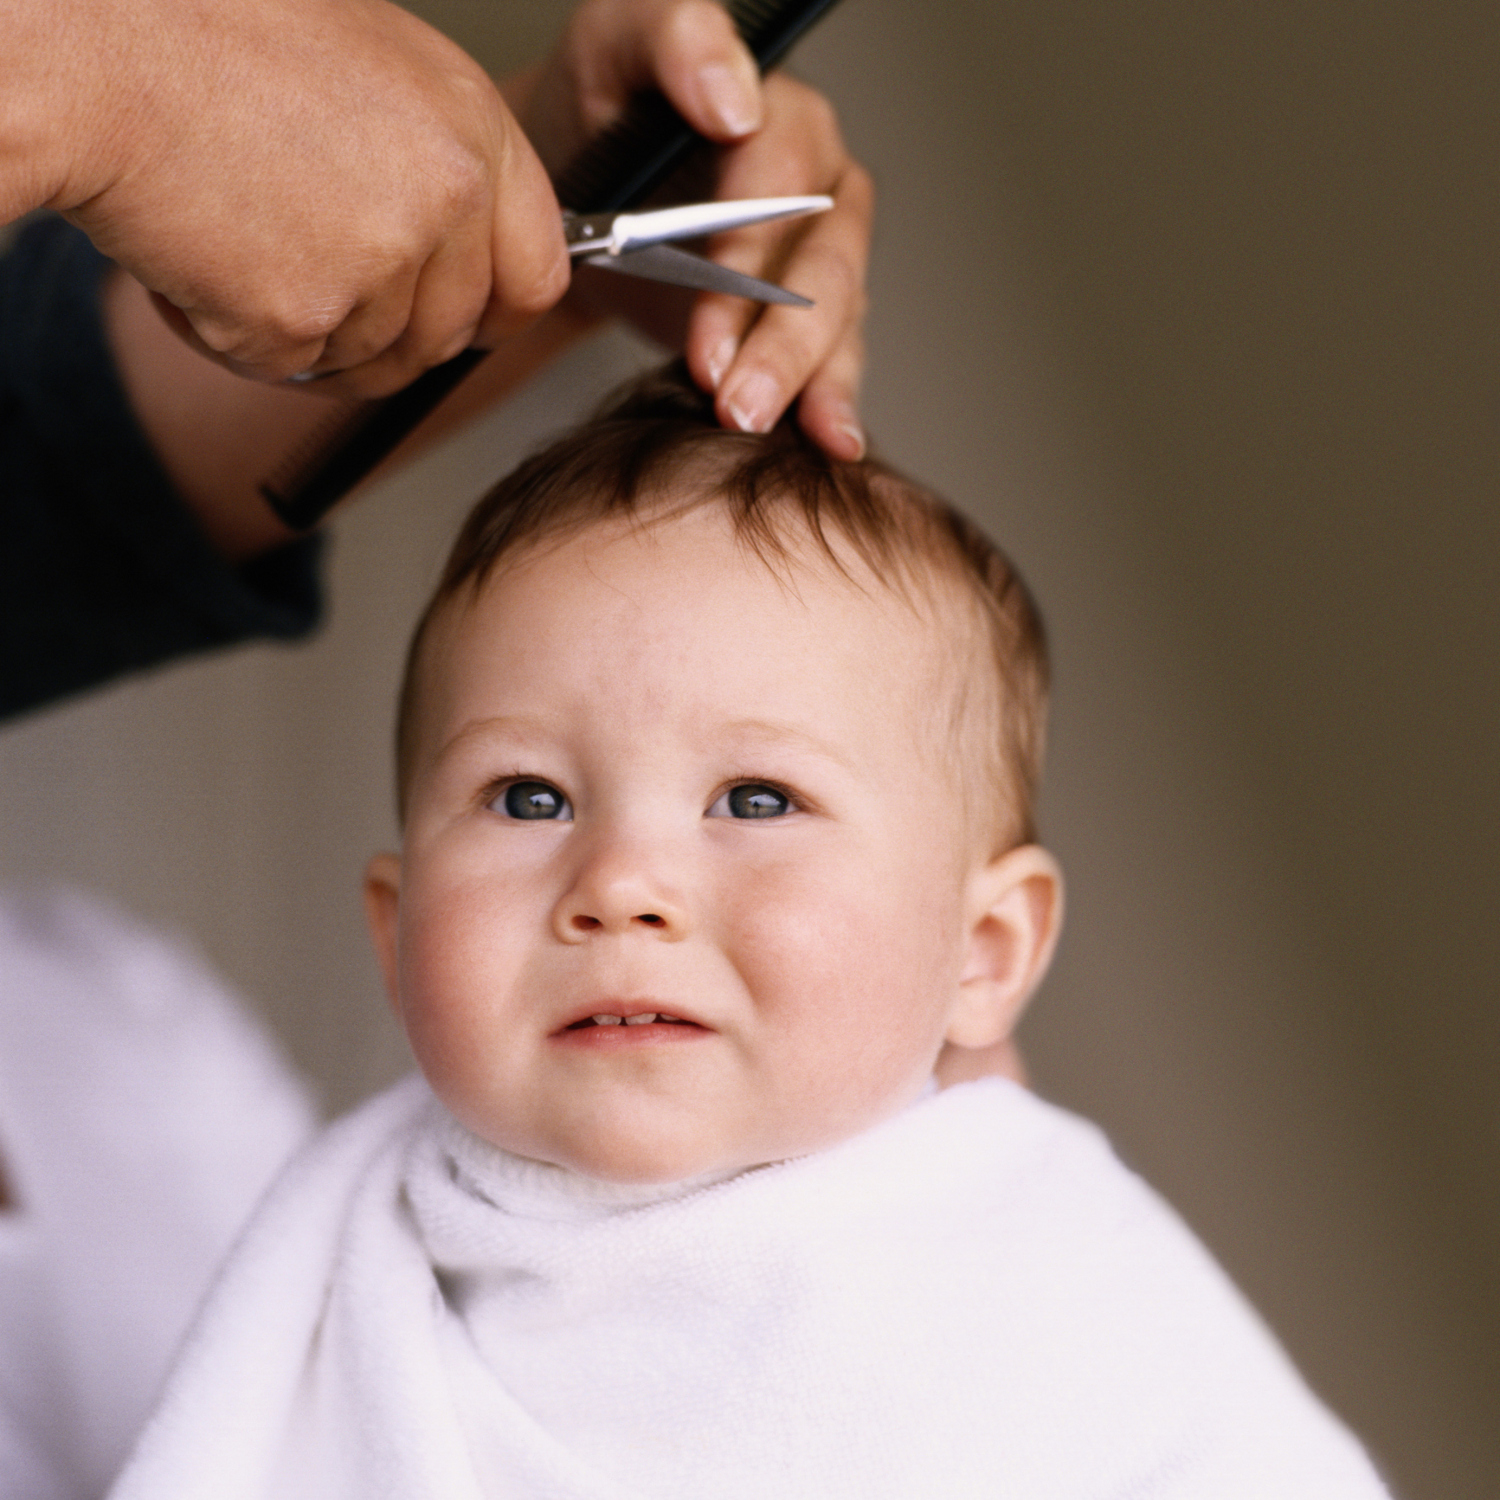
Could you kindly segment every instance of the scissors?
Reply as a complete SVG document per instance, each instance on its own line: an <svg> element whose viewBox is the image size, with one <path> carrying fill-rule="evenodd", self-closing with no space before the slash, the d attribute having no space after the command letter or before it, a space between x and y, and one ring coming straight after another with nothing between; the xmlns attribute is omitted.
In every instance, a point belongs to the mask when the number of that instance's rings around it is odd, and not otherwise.
<svg viewBox="0 0 1500 1500"><path fill-rule="evenodd" d="M563 210L564 235L571 259L582 263L651 280L760 301L804 308L814 306L810 299L673 245L670 241L695 238L735 228L824 212L833 207L833 198L824 194L696 203L642 212L606 212L583 215ZM308 371L286 377L286 383L311 383L338 373Z"/></svg>
<svg viewBox="0 0 1500 1500"><path fill-rule="evenodd" d="M824 212L833 206L833 199L825 194L685 204L646 212L563 213L563 224L570 257L584 264L667 283L790 306L811 307L811 300L774 284L739 272L671 244L739 227Z"/></svg>

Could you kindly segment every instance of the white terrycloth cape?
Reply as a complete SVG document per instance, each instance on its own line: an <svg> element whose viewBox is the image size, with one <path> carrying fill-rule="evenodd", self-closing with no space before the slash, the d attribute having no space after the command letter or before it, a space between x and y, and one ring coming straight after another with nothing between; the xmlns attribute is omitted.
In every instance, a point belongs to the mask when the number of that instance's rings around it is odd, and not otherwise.
<svg viewBox="0 0 1500 1500"><path fill-rule="evenodd" d="M476 1500L765 1500L769 1496L832 1500L978 1500L1365 1500L1386 1494L1356 1444L1318 1405L1209 1258L1152 1193L1119 1165L1096 1130L999 1080L960 1086L833 1150L681 1191L612 1188L496 1151L466 1134L412 1080L338 1125L283 1178L230 1264L114 1500Z"/></svg>
<svg viewBox="0 0 1500 1500"><path fill-rule="evenodd" d="M247 1013L201 961L180 945L79 893L0 894L0 1159L15 1205L0 1212L0 1496L5 1500L96 1500L108 1489L149 1414L177 1347L217 1267L265 1189L314 1129L305 1094Z"/></svg>

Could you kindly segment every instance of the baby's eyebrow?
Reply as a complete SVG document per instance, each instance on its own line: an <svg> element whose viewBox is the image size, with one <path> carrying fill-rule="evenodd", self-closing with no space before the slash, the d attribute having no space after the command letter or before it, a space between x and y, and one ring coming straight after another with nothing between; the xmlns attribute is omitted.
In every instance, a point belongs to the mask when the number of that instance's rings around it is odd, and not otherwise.
<svg viewBox="0 0 1500 1500"><path fill-rule="evenodd" d="M791 747L816 756L852 773L858 769L853 762L834 745L792 721L748 717L725 721L713 730L713 738L728 752L746 756L762 749ZM441 763L473 743L489 746L510 741L534 743L556 731L556 723L543 715L509 714L468 721L450 736L436 752L434 763Z"/></svg>
<svg viewBox="0 0 1500 1500"><path fill-rule="evenodd" d="M808 751L851 771L856 769L850 759L834 746L799 725L786 721L757 718L733 719L722 726L723 738L734 743L746 742L752 747L759 743L768 743L780 746L790 743L800 749Z"/></svg>
<svg viewBox="0 0 1500 1500"><path fill-rule="evenodd" d="M548 722L543 716L518 714L495 716L465 723L439 747L434 760L441 762L473 740L489 743L498 741L532 739L545 732Z"/></svg>

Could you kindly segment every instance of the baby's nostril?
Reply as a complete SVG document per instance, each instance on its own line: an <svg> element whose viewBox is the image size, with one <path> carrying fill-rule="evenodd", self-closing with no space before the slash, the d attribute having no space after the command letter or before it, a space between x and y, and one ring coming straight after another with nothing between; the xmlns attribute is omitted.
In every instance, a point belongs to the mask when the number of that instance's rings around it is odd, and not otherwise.
<svg viewBox="0 0 1500 1500"><path fill-rule="evenodd" d="M663 918L656 914L647 913L641 915L639 919L648 925L659 926L664 925Z"/></svg>

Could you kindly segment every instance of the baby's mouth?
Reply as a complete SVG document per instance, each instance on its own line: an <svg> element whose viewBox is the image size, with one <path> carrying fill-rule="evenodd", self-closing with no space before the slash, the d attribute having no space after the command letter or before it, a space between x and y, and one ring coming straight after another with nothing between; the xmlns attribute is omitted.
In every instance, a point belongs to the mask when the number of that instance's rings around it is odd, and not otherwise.
<svg viewBox="0 0 1500 1500"><path fill-rule="evenodd" d="M564 1029L574 1031L599 1026L636 1026L657 1023L685 1026L692 1026L696 1024L665 1013L642 1012L624 1016L616 1014L602 1013L583 1018Z"/></svg>

